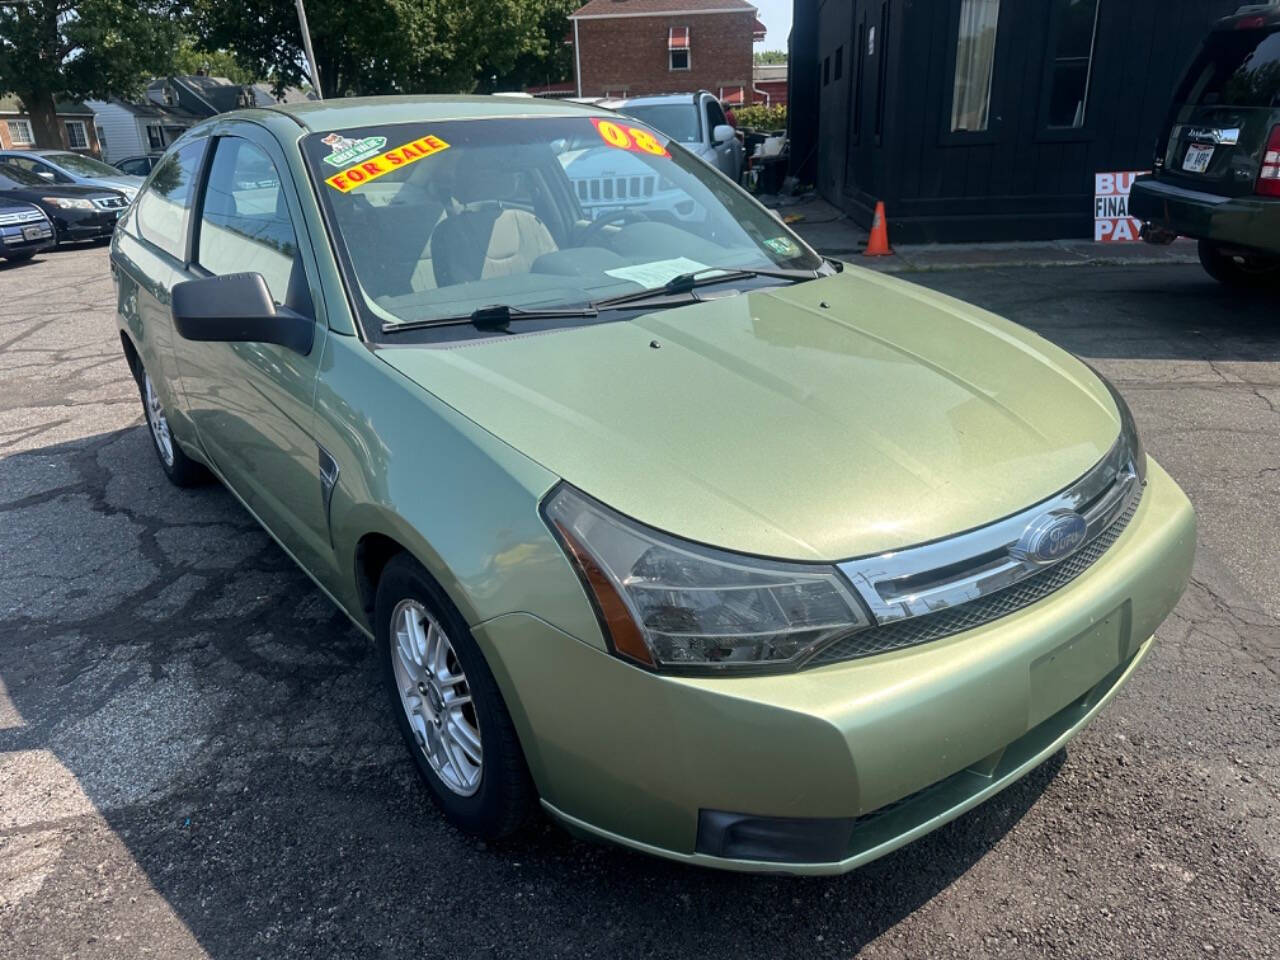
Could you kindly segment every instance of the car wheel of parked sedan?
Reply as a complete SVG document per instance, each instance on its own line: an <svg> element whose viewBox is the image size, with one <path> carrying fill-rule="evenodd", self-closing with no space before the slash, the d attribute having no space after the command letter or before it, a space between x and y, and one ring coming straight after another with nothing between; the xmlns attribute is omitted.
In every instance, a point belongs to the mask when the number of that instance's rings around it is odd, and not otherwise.
<svg viewBox="0 0 1280 960"><path fill-rule="evenodd" d="M379 581L375 603L376 631L394 714L420 774L440 808L454 825L469 833L490 839L508 835L523 825L533 807L535 792L512 721L487 663L463 619L425 570L405 553L389 561Z"/></svg>
<svg viewBox="0 0 1280 960"><path fill-rule="evenodd" d="M206 482L211 476L203 465L193 460L184 453L172 433L160 398L149 375L144 368L140 371L139 386L146 420L153 445L167 478L178 487L190 487Z"/></svg>
<svg viewBox="0 0 1280 960"><path fill-rule="evenodd" d="M1209 275L1224 285L1236 287L1259 288L1280 285L1280 258L1261 255L1247 255L1228 252L1218 244L1200 239L1198 249L1200 262Z"/></svg>

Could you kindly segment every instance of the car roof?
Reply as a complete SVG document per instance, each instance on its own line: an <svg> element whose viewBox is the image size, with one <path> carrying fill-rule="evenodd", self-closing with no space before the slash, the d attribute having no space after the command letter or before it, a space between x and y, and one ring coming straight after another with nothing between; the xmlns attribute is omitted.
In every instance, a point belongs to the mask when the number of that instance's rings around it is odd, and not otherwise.
<svg viewBox="0 0 1280 960"><path fill-rule="evenodd" d="M350 98L271 105L260 109L284 114L309 131L322 132L358 127L389 124L503 117L554 116L610 116L611 111L591 105L555 100L498 96L389 96Z"/></svg>
<svg viewBox="0 0 1280 960"><path fill-rule="evenodd" d="M672 103L694 103L705 91L677 93L652 95L628 98L620 101L620 106L627 106Z"/></svg>
<svg viewBox="0 0 1280 960"><path fill-rule="evenodd" d="M1213 27L1214 31L1241 29L1265 29L1280 26L1280 7L1273 3L1263 3L1240 7L1235 13L1216 22Z"/></svg>

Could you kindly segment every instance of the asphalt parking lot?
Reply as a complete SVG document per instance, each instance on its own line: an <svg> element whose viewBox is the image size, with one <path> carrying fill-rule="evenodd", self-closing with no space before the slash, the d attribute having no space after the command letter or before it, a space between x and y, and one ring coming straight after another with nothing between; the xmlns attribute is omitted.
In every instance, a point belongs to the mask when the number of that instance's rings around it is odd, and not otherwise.
<svg viewBox="0 0 1280 960"><path fill-rule="evenodd" d="M1276 957L1280 952L1280 315L1274 297L1231 295L1191 266L1033 268L918 274L910 278L1007 314L1089 360L1116 381L1131 402L1149 449L1185 488L1200 512L1201 541L1193 583L1143 670L1091 728L1033 775L947 828L842 879L761 878L697 871L575 840L543 821L513 841L490 847L460 836L434 814L393 728L371 649L219 486L183 493L168 486L155 461L114 329L106 250L97 246L0 267L0 957L93 957L752 958L1081 957Z"/></svg>

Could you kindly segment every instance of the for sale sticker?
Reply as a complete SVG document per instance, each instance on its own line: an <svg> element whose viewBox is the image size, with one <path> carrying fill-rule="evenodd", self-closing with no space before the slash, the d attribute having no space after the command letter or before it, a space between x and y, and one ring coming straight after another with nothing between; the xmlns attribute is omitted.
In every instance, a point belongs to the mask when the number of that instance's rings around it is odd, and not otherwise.
<svg viewBox="0 0 1280 960"><path fill-rule="evenodd" d="M1141 222L1129 216L1128 207L1129 196L1134 180L1148 171L1133 172L1097 173L1095 177L1095 242L1132 242L1140 239Z"/></svg>
<svg viewBox="0 0 1280 960"><path fill-rule="evenodd" d="M433 135L427 135L356 164L326 179L326 184L339 191L345 193L405 166L449 148L450 144Z"/></svg>

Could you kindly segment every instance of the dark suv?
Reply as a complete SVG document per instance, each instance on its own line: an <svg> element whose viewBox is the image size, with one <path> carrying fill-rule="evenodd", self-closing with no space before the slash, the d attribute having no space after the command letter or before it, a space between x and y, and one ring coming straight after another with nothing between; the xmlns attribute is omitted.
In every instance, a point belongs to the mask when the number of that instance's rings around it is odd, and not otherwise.
<svg viewBox="0 0 1280 960"><path fill-rule="evenodd" d="M1144 221L1143 237L1155 243L1171 241L1176 234L1199 239L1200 260L1211 276L1226 284L1252 286L1280 284L1280 7L1268 5L1244 8L1214 26L1178 88L1157 149L1153 176L1136 179L1130 196L1130 215Z"/></svg>

